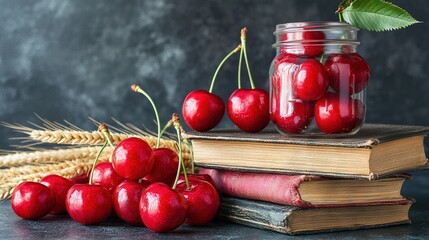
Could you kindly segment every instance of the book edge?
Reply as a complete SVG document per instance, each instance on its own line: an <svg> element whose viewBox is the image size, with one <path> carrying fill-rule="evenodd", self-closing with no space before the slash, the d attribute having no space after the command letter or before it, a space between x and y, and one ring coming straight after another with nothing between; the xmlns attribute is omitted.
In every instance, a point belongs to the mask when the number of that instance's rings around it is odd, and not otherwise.
<svg viewBox="0 0 429 240"><path fill-rule="evenodd" d="M318 139L343 139L339 137L337 138L311 138L311 136L301 136L285 137L281 139L264 139L248 137L247 138L243 137L246 133L238 131L235 129L217 129L217 131L207 132L197 132L183 133L183 137L190 140L194 139L207 140L237 141L248 142L261 142L285 144L295 144L300 145L321 146L343 147L354 148L371 148L382 143L397 140L404 138L418 136L425 136L429 134L429 126L405 125L372 124L365 124L366 126L373 127L387 127L403 129L408 127L407 131L391 131L383 135L370 137L362 141L350 142L336 142L334 143L330 141L318 141ZM221 131L232 131L243 134L239 136L223 136ZM279 132L278 136L283 136Z"/></svg>
<svg viewBox="0 0 429 240"><path fill-rule="evenodd" d="M429 169L429 161L425 165L418 168L414 168L402 170L401 171L384 174L379 174L371 173L367 175L357 174L350 174L330 172L321 172L313 171L280 169L268 168L263 168L235 166L214 164L200 163L195 163L195 167L200 167L210 169L210 168L222 170L247 172L260 173L282 174L297 175L312 175L324 177L349 178L347 179L360 179L375 180L400 174L408 174L404 172L412 172Z"/></svg>

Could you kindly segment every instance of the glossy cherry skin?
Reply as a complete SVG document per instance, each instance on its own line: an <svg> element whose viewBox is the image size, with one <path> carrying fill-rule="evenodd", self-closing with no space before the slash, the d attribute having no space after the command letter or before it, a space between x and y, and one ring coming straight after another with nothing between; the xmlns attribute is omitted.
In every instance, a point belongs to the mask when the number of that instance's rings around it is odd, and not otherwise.
<svg viewBox="0 0 429 240"><path fill-rule="evenodd" d="M67 211L72 219L77 222L86 225L91 225L100 223L104 221L111 215L113 206L112 199L112 195L110 191L103 187L99 185L80 184L76 184L70 188L67 194L66 201L66 205Z"/></svg>
<svg viewBox="0 0 429 240"><path fill-rule="evenodd" d="M148 175L143 178L150 182L162 182L167 184L171 184L174 180L176 175L178 166L179 158L176 152L168 148L158 148L153 150L153 154L154 164L151 170Z"/></svg>
<svg viewBox="0 0 429 240"><path fill-rule="evenodd" d="M120 176L127 179L136 180L145 177L151 170L153 166L154 162L152 155L152 150L150 146L143 140L139 138L135 137L131 137L121 141L115 148L112 154L112 164L114 169L118 174Z"/></svg>
<svg viewBox="0 0 429 240"><path fill-rule="evenodd" d="M97 184L102 186L112 192L121 182L125 180L125 178L121 177L114 169L111 162L101 162L96 164L94 168L93 177L93 184Z"/></svg>
<svg viewBox="0 0 429 240"><path fill-rule="evenodd" d="M89 177L88 173L83 173L79 175L77 175L75 176L70 179L74 184L85 184L89 183Z"/></svg>
<svg viewBox="0 0 429 240"><path fill-rule="evenodd" d="M325 97L321 99L316 102L315 111L315 119L318 126L321 131L327 134L332 134L347 133L351 132L359 126L362 122L364 117L365 111L365 106L360 100L349 97L341 98L338 94L334 93L328 93Z"/></svg>
<svg viewBox="0 0 429 240"><path fill-rule="evenodd" d="M55 193L51 189L44 185L40 183L34 182L23 182L18 185L14 190L12 194L11 202L13 211L20 217L24 219L33 220L38 219L48 214L52 210L55 205Z"/></svg>
<svg viewBox="0 0 429 240"><path fill-rule="evenodd" d="M142 192L151 184L145 180L141 183L130 180L125 180L116 187L113 192L113 204L114 210L117 216L121 219L127 223L134 225L143 225L143 223L139 211L139 205Z"/></svg>
<svg viewBox="0 0 429 240"><path fill-rule="evenodd" d="M309 59L302 63L299 67L294 73L292 83L293 90L296 95L303 100L310 101L314 101L324 96L328 88L329 84L328 75L324 67L320 62L313 59Z"/></svg>
<svg viewBox="0 0 429 240"><path fill-rule="evenodd" d="M314 57L322 55L324 51L323 41L313 41L316 40L321 40L325 39L325 34L321 31L312 31L304 27L302 31L285 33L280 36L282 42L289 41L301 41L301 45L294 46L289 48L284 47L280 47L281 53L287 53L291 54L304 55L310 57ZM305 41L309 39L311 41Z"/></svg>
<svg viewBox="0 0 429 240"><path fill-rule="evenodd" d="M277 112L276 119L276 126L286 133L290 133L292 134L299 133L308 127L313 117L314 104L310 102L294 100L290 100L285 102L285 103L279 106L283 107Z"/></svg>
<svg viewBox="0 0 429 240"><path fill-rule="evenodd" d="M188 204L186 223L192 226L201 226L205 225L211 221L216 215L220 205L220 201L218 192L213 185L206 181L198 180L189 181L190 189L187 189L186 183L183 182L176 186L177 191L181 192L187 200Z"/></svg>
<svg viewBox="0 0 429 240"><path fill-rule="evenodd" d="M67 212L65 203L68 190L74 185L74 183L68 179L64 178L64 177L52 174L53 175L48 175L44 177L40 180L40 183L48 187L54 192L56 200L55 201L55 205L51 211L50 210L50 214L63 214Z"/></svg>
<svg viewBox="0 0 429 240"><path fill-rule="evenodd" d="M194 173L195 174L187 173L188 182L189 181L206 181L208 182L214 186L216 186L214 181L212 177L208 174ZM185 179L183 174L182 173L179 177L177 185L178 184L185 182Z"/></svg>
<svg viewBox="0 0 429 240"><path fill-rule="evenodd" d="M205 90L197 90L189 93L185 99L182 106L182 114L185 121L190 128L196 131L203 132L208 131L216 126L221 120L224 114L225 110L225 105L222 99L218 96Z"/></svg>
<svg viewBox="0 0 429 240"><path fill-rule="evenodd" d="M184 196L180 193L164 183L152 183L147 189L143 191L140 201L139 210L140 208L140 215L145 226L153 231L162 233L171 231L179 227L185 222L187 213L188 204Z"/></svg>
<svg viewBox="0 0 429 240"><path fill-rule="evenodd" d="M346 93L350 95L361 92L367 85L370 77L370 70L369 65L366 60L356 53L350 53L346 54L333 54L329 55L324 64L328 74L331 87L338 93Z"/></svg>
<svg viewBox="0 0 429 240"><path fill-rule="evenodd" d="M282 54L281 54L274 59L274 67L275 65L276 69L279 69L280 65L284 63L292 63L297 64L300 62L300 58L298 55L292 54L284 53Z"/></svg>
<svg viewBox="0 0 429 240"><path fill-rule="evenodd" d="M236 89L231 95L228 100L227 107L227 112L231 120L237 127L243 131L248 132L257 132L261 130L266 127L270 120L269 107L269 94L265 90L259 89Z"/></svg>

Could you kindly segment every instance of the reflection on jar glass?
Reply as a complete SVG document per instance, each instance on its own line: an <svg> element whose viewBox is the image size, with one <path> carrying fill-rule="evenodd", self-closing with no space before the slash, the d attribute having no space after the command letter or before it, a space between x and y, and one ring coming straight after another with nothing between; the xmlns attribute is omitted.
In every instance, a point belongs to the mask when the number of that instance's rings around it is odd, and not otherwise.
<svg viewBox="0 0 429 240"><path fill-rule="evenodd" d="M273 46L277 49L277 53L270 67L270 118L280 133L291 135L298 134L306 134L319 135L332 134L339 136L355 134L361 127L365 119L366 103L366 88L370 75L369 64L356 51L358 29L346 23L334 22L298 22L277 25L274 33L276 37L276 42Z"/></svg>

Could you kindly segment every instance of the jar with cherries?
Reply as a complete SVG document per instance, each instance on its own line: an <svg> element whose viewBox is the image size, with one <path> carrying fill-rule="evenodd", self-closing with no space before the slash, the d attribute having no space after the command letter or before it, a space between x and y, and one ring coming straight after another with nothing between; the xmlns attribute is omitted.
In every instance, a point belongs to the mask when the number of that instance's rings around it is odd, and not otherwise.
<svg viewBox="0 0 429 240"><path fill-rule="evenodd" d="M302 134L322 135L329 134L339 136L355 134L361 127L365 119L366 103L366 88L370 75L370 69L366 60L356 52L356 48L359 43L357 36L358 29L346 23L338 22L298 22L277 25L274 33L276 38L275 48L277 53L270 67L270 118L280 133L289 135Z"/></svg>

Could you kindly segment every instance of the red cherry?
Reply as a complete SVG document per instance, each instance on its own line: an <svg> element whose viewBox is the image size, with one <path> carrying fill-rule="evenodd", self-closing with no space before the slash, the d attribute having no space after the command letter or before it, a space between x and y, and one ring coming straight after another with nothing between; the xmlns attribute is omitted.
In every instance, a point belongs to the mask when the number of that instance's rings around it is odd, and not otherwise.
<svg viewBox="0 0 429 240"><path fill-rule="evenodd" d="M142 220L146 227L156 232L168 232L177 228L183 224L186 219L187 209L188 206L185 197L177 191L172 189L164 183L152 183L147 189L143 191L140 201L139 209Z"/></svg>
<svg viewBox="0 0 429 240"><path fill-rule="evenodd" d="M89 225L96 224L100 223L104 221L111 215L112 211L112 196L110 191L103 187L99 185L80 184L76 184L70 188L67 194L66 201L66 205L67 211L72 219L77 222L82 224Z"/></svg>
<svg viewBox="0 0 429 240"><path fill-rule="evenodd" d="M167 184L171 184L174 180L176 175L178 166L179 158L176 152L168 148L158 148L153 150L153 154L154 164L151 171L146 175L145 179L150 182L163 182Z"/></svg>
<svg viewBox="0 0 429 240"><path fill-rule="evenodd" d="M304 100L310 101L314 101L324 96L328 88L329 83L328 79L328 75L323 66L320 62L313 59L309 59L300 65L297 71L293 74L293 78L292 83L294 93L300 98Z"/></svg>
<svg viewBox="0 0 429 240"><path fill-rule="evenodd" d="M85 184L89 183L89 177L88 173L83 173L79 175L77 175L75 176L70 179L74 184Z"/></svg>
<svg viewBox="0 0 429 240"><path fill-rule="evenodd" d="M228 100L227 112L232 122L239 128L243 131L248 132L257 132L261 130L266 127L270 120L269 109L269 97L268 93L264 90L260 89L238 89L233 92Z"/></svg>
<svg viewBox="0 0 429 240"><path fill-rule="evenodd" d="M177 185L177 191L181 192L187 200L188 204L186 223L192 226L200 226L205 225L211 221L215 216L218 210L220 203L219 195L217 191L213 185L206 181L192 180L194 181L189 181L190 189L187 189L186 183L182 182L181 184Z"/></svg>
<svg viewBox="0 0 429 240"><path fill-rule="evenodd" d="M288 133L298 133L305 129L310 123L312 119L314 107L312 103L304 101L296 100L286 101L286 99L277 113L276 118L276 123L279 128L284 131Z"/></svg>
<svg viewBox="0 0 429 240"><path fill-rule="evenodd" d="M196 173L192 174L188 173L187 175L188 181L206 181L215 186L215 183L212 177L208 174L204 174ZM182 173L179 177L177 185L178 184L185 182L185 179L183 174Z"/></svg>
<svg viewBox="0 0 429 240"><path fill-rule="evenodd" d="M331 87L337 92L345 93L350 95L362 91L367 85L369 80L370 74L370 69L368 64L365 59L356 53L351 53L347 54L332 54L328 56L325 63L325 67L328 74Z"/></svg>
<svg viewBox="0 0 429 240"><path fill-rule="evenodd" d="M143 140L139 138L134 137L130 137L121 141L115 148L112 154L112 164L116 172L122 177L129 179L136 180L145 177L149 173L153 166L154 161L152 155L152 150L150 146Z"/></svg>
<svg viewBox="0 0 429 240"><path fill-rule="evenodd" d="M40 183L46 186L52 190L54 192L55 196L55 205L51 211L50 210L50 214L63 214L67 212L65 203L66 199L66 196L68 191L74 184L73 182L61 176L56 175L52 174L53 175L48 175L44 177L40 180Z"/></svg>
<svg viewBox="0 0 429 240"><path fill-rule="evenodd" d="M52 210L55 205L55 193L51 189L44 185L40 183L34 182L23 182L16 187L13 192L11 202L13 211L20 217L26 219L33 220L38 219L48 214Z"/></svg>
<svg viewBox="0 0 429 240"><path fill-rule="evenodd" d="M298 55L285 53L283 53L274 59L274 64L277 70L281 64L284 63L292 63L296 64L298 63L300 59Z"/></svg>
<svg viewBox="0 0 429 240"><path fill-rule="evenodd" d="M324 51L323 41L313 41L316 40L320 40L325 39L325 34L321 31L313 31L308 29L304 27L303 31L291 32L285 33L280 36L280 40L283 42L292 42L294 41L301 42L301 45L293 46L288 48L284 47L280 47L281 53L287 53L300 55L304 55L310 57L314 57L322 55Z"/></svg>
<svg viewBox="0 0 429 240"><path fill-rule="evenodd" d="M113 204L114 210L117 216L124 221L130 224L137 225L143 225L143 223L139 211L139 204L142 193L151 183L144 181L140 183L130 180L125 180L116 187L113 192Z"/></svg>
<svg viewBox="0 0 429 240"><path fill-rule="evenodd" d="M315 111L315 119L318 126L321 131L328 134L348 133L356 129L363 120L365 112L365 106L360 100L356 99L353 100L352 98L348 96L341 98L338 94L334 93L328 93L324 98L320 99L316 102Z"/></svg>
<svg viewBox="0 0 429 240"><path fill-rule="evenodd" d="M295 70L298 66L297 64L299 60L296 55L288 54L284 54L285 57L280 59L277 66L271 77L271 85L270 89L271 93L270 114L270 118L273 123L276 123L276 115L278 114L278 110L281 102L280 98L281 96L283 101L285 96L284 91L291 92L286 95L290 96L293 92L289 90L291 85L289 79L291 79Z"/></svg>
<svg viewBox="0 0 429 240"><path fill-rule="evenodd" d="M123 181L126 179L118 175L110 162L102 162L97 164L94 168L93 175L93 184L97 184L102 186L112 192L115 188L118 185Z"/></svg>
<svg viewBox="0 0 429 240"><path fill-rule="evenodd" d="M223 100L218 96L205 90L197 90L189 93L185 99L183 103L182 110L182 114L186 123L187 123L190 128L196 131L203 132L208 131L216 126L221 120L224 114L225 110L225 106Z"/></svg>

